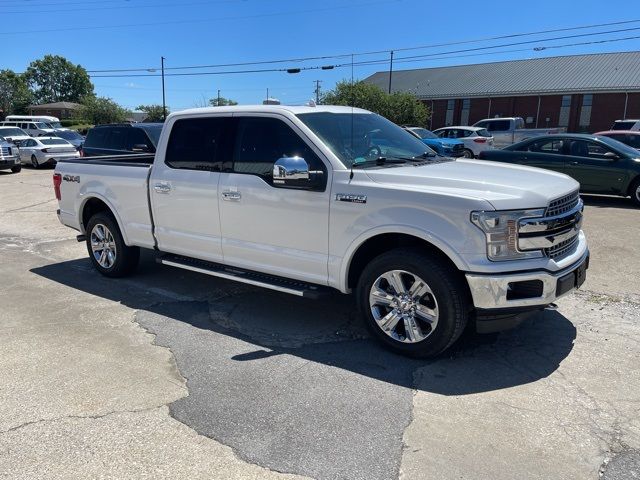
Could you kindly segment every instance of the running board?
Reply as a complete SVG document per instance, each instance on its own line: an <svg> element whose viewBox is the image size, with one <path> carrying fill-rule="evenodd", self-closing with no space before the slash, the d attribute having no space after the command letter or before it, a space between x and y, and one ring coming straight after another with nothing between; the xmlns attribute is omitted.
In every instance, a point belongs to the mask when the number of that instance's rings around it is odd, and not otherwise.
<svg viewBox="0 0 640 480"><path fill-rule="evenodd" d="M163 255L156 259L157 263L184 269L217 277L265 288L306 298L313 299L317 299L329 294L332 290L330 288L307 283L252 271L239 269L215 263L187 257L175 255Z"/></svg>

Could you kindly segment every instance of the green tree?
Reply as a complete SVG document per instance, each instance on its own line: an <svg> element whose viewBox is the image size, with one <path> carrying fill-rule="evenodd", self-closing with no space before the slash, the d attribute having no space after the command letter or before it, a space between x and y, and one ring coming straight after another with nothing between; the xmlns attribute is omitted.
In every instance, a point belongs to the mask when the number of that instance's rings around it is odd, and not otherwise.
<svg viewBox="0 0 640 480"><path fill-rule="evenodd" d="M27 114L27 107L33 100L32 94L28 87L28 84L24 75L20 75L10 70L0 70L0 108L5 115L14 114Z"/></svg>
<svg viewBox="0 0 640 480"><path fill-rule="evenodd" d="M77 113L77 118L85 120L93 125L122 122L132 113L120 106L110 98L104 97L86 96L81 102L82 106Z"/></svg>
<svg viewBox="0 0 640 480"><path fill-rule="evenodd" d="M398 124L410 124L418 126L426 126L430 113L426 105L420 101L412 94L399 92L388 94L375 85L361 81L355 82L343 81L337 83L334 89L325 93L322 97L320 103L328 105L343 105L366 109L379 114Z"/></svg>
<svg viewBox="0 0 640 480"><path fill-rule="evenodd" d="M62 56L46 55L41 59L34 61L30 64L25 73L25 77L33 93L36 103L47 103L64 101L79 102L82 98L94 95L94 87L86 70L81 65L75 65Z"/></svg>
<svg viewBox="0 0 640 480"><path fill-rule="evenodd" d="M166 116L163 114L163 105L141 105L137 107L137 110L145 112L147 115L146 120L152 122L162 122ZM166 108L166 115L170 113L168 108Z"/></svg>
<svg viewBox="0 0 640 480"><path fill-rule="evenodd" d="M209 104L212 106L228 106L239 105L236 101L222 97L217 97L209 100Z"/></svg>

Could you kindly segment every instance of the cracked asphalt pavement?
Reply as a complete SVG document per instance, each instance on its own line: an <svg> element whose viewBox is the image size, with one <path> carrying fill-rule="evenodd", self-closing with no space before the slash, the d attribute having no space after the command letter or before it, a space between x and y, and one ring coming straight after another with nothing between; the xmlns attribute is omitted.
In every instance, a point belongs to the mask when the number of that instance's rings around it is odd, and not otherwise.
<svg viewBox="0 0 640 480"><path fill-rule="evenodd" d="M467 333L448 355L432 361L411 360L388 353L371 340L358 321L350 298L338 295L319 303L157 265L151 253L145 253L136 276L119 280L104 279L92 269L83 246L75 241L75 233L57 223L50 171L23 170L18 176L0 172L0 385L0 478L170 478L461 479L590 479L623 480L640 478L640 251L635 244L640 212L623 199L586 196L585 229L591 244L592 262L583 290L560 301L558 310L542 312L510 332L486 336Z"/></svg>

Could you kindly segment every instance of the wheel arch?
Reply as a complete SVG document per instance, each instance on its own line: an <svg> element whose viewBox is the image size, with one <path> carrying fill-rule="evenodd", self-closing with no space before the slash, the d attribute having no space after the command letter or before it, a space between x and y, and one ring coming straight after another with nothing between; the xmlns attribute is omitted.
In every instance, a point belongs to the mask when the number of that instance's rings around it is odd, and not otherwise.
<svg viewBox="0 0 640 480"><path fill-rule="evenodd" d="M91 217L96 214L101 212L105 212L111 215L115 220L121 233L126 245L129 245L127 235L125 230L115 208L103 197L97 195L93 195L84 199L79 209L79 222L82 229L82 232L86 234L86 226Z"/></svg>
<svg viewBox="0 0 640 480"><path fill-rule="evenodd" d="M626 194L629 196L633 197L634 193L634 188L640 181L640 174L636 174L630 181L628 184Z"/></svg>
<svg viewBox="0 0 640 480"><path fill-rule="evenodd" d="M434 237L428 236L410 227L396 227L388 231L377 231L355 241L346 253L340 278L342 284L339 289L344 292L350 292L355 286L360 275L369 261L381 254L392 249L402 247L414 247L426 251L442 260L460 273L469 269L466 263L458 256L443 242Z"/></svg>

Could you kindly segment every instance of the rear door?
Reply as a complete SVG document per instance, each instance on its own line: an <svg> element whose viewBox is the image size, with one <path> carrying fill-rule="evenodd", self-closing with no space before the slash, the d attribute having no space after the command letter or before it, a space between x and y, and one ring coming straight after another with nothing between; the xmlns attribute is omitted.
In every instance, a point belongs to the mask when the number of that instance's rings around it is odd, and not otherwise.
<svg viewBox="0 0 640 480"><path fill-rule="evenodd" d="M178 119L164 128L171 128L166 149L163 153L161 148L156 157L149 182L151 202L155 226L155 232L159 249L163 251L216 262L222 262L220 219L218 206L220 171L222 162L231 160L231 136L230 132L231 116L219 115L215 116Z"/></svg>
<svg viewBox="0 0 640 480"><path fill-rule="evenodd" d="M622 192L626 183L627 174L623 164L618 154L601 143L581 139L579 140L571 140L568 146L567 154L566 172L580 183L583 192L618 194Z"/></svg>
<svg viewBox="0 0 640 480"><path fill-rule="evenodd" d="M286 117L266 114L236 114L237 130L233 156L233 164L221 175L220 188L220 213L225 264L326 285L328 262L328 226L330 183L327 166L321 158L319 152ZM325 182L322 191L273 185L272 176L274 163L281 157L301 156L309 165L310 171L323 171Z"/></svg>
<svg viewBox="0 0 640 480"><path fill-rule="evenodd" d="M487 129L491 133L494 138L494 144L498 149L513 144L513 140L512 121L510 120L498 119L496 120L487 120L479 122L474 126Z"/></svg>

